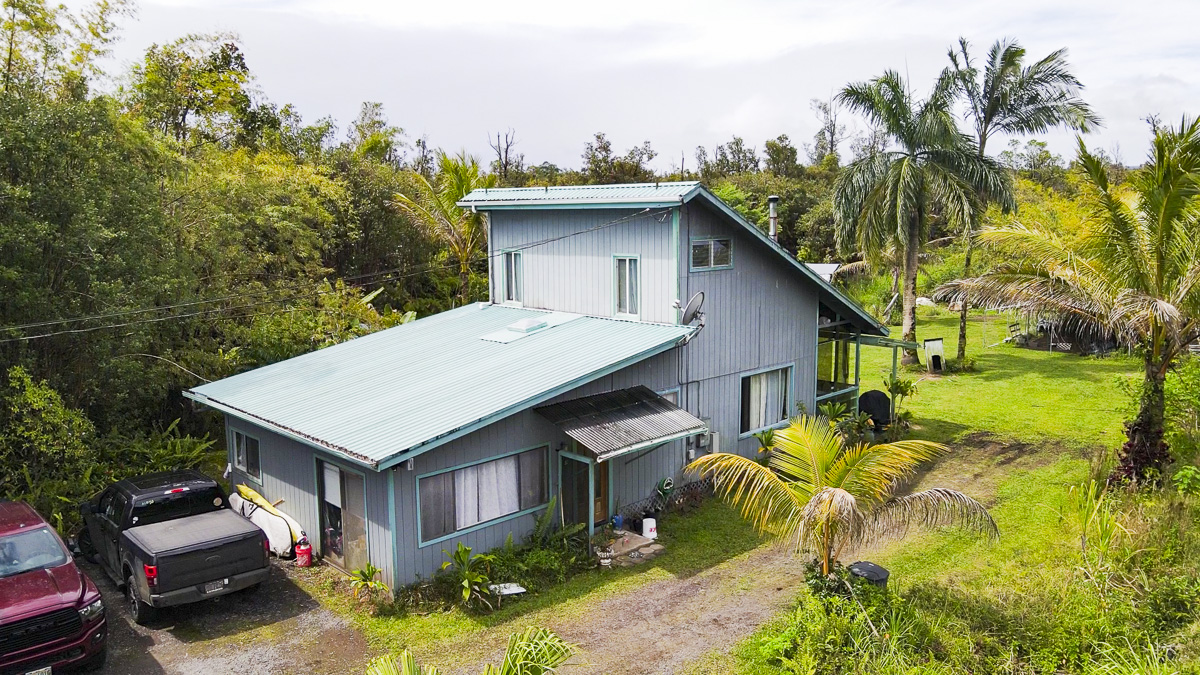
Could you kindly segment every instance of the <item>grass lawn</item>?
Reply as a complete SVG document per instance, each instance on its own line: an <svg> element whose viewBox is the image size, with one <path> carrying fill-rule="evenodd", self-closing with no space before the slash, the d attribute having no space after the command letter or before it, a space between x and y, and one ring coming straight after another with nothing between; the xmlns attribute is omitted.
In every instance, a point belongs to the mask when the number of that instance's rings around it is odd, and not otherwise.
<svg viewBox="0 0 1200 675"><path fill-rule="evenodd" d="M922 379L908 406L915 413L916 436L956 445L956 450L921 477L915 489L939 486L963 490L986 504L1000 527L1001 539L994 543L982 542L954 531L918 532L874 550L857 552L854 558L872 560L891 570L891 586L906 594L920 588L922 593L944 594L946 604L973 603L979 612L1003 617L1005 621L1022 622L1022 612L1045 612L1045 607L1022 607L1012 599L1032 589L1058 589L1067 577L1078 573L1078 542L1059 514L1065 503L1066 487L1089 478L1089 458L1098 448L1115 449L1122 441L1122 421L1127 410L1117 381L1137 376L1137 362L1122 355L1101 359L993 345L1005 335L1007 320L993 315L987 323L975 316L969 325L969 356L975 357L977 372ZM691 666L688 673L774 673L780 670L762 661L757 646L783 629L787 619L782 616L736 647L731 654L711 653ZM953 356L957 343L957 316L923 315L917 327L920 338L944 337L946 354ZM864 347L861 379L864 388L882 388L882 380L891 370L891 350ZM949 612L941 617L946 633L954 634L962 617ZM970 627L963 622L960 633L966 636Z"/></svg>
<svg viewBox="0 0 1200 675"><path fill-rule="evenodd" d="M509 603L491 614L477 615L456 609L422 615L413 613L397 616L372 616L354 604L346 592L333 592L327 580L337 573L322 567L300 577L300 582L324 604L351 617L374 648L395 652L405 648L413 652L420 662L447 670L481 661L502 648L510 635L532 625L547 625L584 618L603 601L656 582L687 577L723 564L735 564L736 557L763 545L765 540L750 529L735 511L722 503L711 500L689 514L667 514L660 525L660 540L666 548L656 559L634 567L587 571L546 592Z"/></svg>

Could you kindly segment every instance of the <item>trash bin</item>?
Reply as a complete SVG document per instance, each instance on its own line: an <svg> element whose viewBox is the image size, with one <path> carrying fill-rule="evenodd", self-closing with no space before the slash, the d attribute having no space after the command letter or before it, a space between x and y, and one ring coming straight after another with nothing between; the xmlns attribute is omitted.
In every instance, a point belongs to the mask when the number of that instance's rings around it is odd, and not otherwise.
<svg viewBox="0 0 1200 675"><path fill-rule="evenodd" d="M871 562L861 561L851 564L848 568L851 574L881 588L886 588L890 574L888 570Z"/></svg>

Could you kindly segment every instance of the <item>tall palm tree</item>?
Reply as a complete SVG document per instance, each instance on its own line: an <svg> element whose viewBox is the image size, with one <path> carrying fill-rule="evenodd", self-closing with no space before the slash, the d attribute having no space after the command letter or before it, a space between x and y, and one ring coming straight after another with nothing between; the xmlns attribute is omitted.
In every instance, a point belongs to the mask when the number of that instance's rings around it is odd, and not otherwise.
<svg viewBox="0 0 1200 675"><path fill-rule="evenodd" d="M892 70L868 82L847 85L838 96L839 102L862 115L888 139L888 147L855 160L837 178L833 195L839 245L845 250L852 244L870 255L879 255L891 245L904 252L902 283L902 339L916 341L916 285L919 256L930 234L929 217L933 208L940 208L950 222L959 225L970 221L979 206L979 195L983 194L1009 208L1013 202L1011 178L994 160L978 153L969 138L960 133L950 109L952 89L949 81L942 77L926 100L914 100L903 77ZM905 350L904 363L917 362L916 350Z"/></svg>
<svg viewBox="0 0 1200 675"><path fill-rule="evenodd" d="M556 669L574 654L576 648L546 628L529 627L522 633L511 635L501 666L487 665L482 675L552 675ZM440 670L431 666L420 667L410 652L403 650L400 655L381 657L368 664L366 675L439 675Z"/></svg>
<svg viewBox="0 0 1200 675"><path fill-rule="evenodd" d="M962 524L991 537L999 534L995 522L982 504L958 491L936 488L899 496L894 491L898 481L914 474L919 465L938 457L948 449L944 445L923 441L902 441L875 445L863 444L847 445L824 417L805 417L774 433L766 465L736 454L716 453L695 459L686 469L713 479L716 494L734 504L759 530L778 537L796 550L814 553L826 575L843 550L889 536L902 536L912 524L932 526Z"/></svg>
<svg viewBox="0 0 1200 675"><path fill-rule="evenodd" d="M397 194L396 199L399 206L424 226L445 245L457 264L460 282L459 303L466 304L470 299L470 270L486 243L486 232L481 215L457 206L457 202L474 189L496 186L496 176L483 174L478 159L461 152L455 156L439 151L437 157L437 173L433 181L417 171L407 171L411 188L407 194Z"/></svg>
<svg viewBox="0 0 1200 675"><path fill-rule="evenodd" d="M1057 317L1067 322L1103 332L1140 351L1143 362L1143 389L1136 418L1126 425L1127 441L1122 449L1118 477L1135 478L1162 467L1170 460L1163 438L1165 377L1172 364L1200 334L1200 122L1185 117L1178 128L1161 127L1156 130L1148 162L1132 174L1128 192L1110 185L1106 161L1090 153L1080 139L1078 161L1086 177L1085 199L1090 216L1078 238L1064 239L1048 228L1018 224L984 229L979 235L981 242L1009 253L1013 261L984 275L947 284L938 290L941 298L975 297L985 306L1015 306L1026 314Z"/></svg>
<svg viewBox="0 0 1200 675"><path fill-rule="evenodd" d="M1042 133L1059 126L1075 129L1084 133L1101 124L1100 119L1078 95L1084 86L1069 70L1065 49L1057 50L1031 65L1025 65L1026 50L1014 40L999 40L990 47L982 74L970 55L970 44L961 37L956 50L952 48L948 53L951 64L942 74L967 104L967 117L972 127L977 154L983 158L989 140L994 134L1018 136ZM983 209L977 209L963 226L966 243L963 277L970 277L974 244L973 235L977 230ZM969 298L964 297L961 307L957 356L961 361L966 355L967 335L966 331ZM987 195L980 194L981 205L986 209Z"/></svg>

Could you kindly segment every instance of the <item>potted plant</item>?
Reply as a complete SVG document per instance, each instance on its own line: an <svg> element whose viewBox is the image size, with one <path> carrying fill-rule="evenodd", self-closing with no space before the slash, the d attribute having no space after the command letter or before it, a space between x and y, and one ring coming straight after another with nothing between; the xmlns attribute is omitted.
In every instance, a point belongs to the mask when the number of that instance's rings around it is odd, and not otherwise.
<svg viewBox="0 0 1200 675"><path fill-rule="evenodd" d="M594 534L591 540L591 546L599 561L600 566L607 567L611 566L614 555L613 545L614 541L614 531L611 525L606 525Z"/></svg>

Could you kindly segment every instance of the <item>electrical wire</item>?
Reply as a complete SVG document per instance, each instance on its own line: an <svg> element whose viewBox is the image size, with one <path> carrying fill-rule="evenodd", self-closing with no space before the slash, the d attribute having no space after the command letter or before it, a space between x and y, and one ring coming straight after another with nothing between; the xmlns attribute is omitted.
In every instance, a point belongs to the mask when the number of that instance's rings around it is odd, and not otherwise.
<svg viewBox="0 0 1200 675"><path fill-rule="evenodd" d="M0 339L0 344L12 342L26 341L59 335L85 333L100 330L195 317L290 301L311 295L323 295L334 291L305 291L293 296L233 307L219 307L200 310L195 312L143 319L105 325L71 329ZM6 332L102 319L108 319L209 304L230 300L251 298L275 293L286 289L274 288L249 294L239 294L139 309L2 327L0 331ZM651 213L650 208L579 231L526 243L516 247L510 247L501 252L487 255L472 260L497 258L509 252L526 250L576 236L593 232L641 217L652 217L670 212L670 208ZM400 268L340 278L344 282L360 282L356 285L385 283L418 275L440 268L449 270L458 267L458 263L446 263L441 265L427 264L399 275L375 279L369 278L405 270Z"/></svg>

